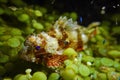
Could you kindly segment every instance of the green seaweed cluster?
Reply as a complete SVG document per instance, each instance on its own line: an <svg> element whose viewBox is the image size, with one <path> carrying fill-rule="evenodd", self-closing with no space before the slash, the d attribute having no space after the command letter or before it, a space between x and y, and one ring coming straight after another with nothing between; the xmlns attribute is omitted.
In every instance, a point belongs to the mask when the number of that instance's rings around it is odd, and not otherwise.
<svg viewBox="0 0 120 80"><path fill-rule="evenodd" d="M45 7L38 5L30 5L26 3L22 0L0 0L0 79L7 80L119 80L120 78L120 40L119 42L118 37L120 34L120 25L119 27L120 19L119 21L120 14L110 15L111 17L107 19L111 21L104 20L100 23L102 24L96 29L98 30L96 35L89 40L88 44L88 48L82 51L78 52L70 48L66 49L63 53L69 56L78 54L80 56L76 57L73 57L64 61L65 67L61 69L60 70L60 71L48 69L48 68L39 64L31 63L32 62L27 62L19 58L19 53L23 46L25 40L27 36L33 33L38 33L43 30L46 31L50 29L55 21L60 17L58 16L66 16L71 18L74 20L78 19L77 18L77 14L74 12L65 12L61 15L58 11L52 10L50 10ZM94 27L94 23L92 23L87 27ZM116 22L116 25L112 24ZM117 18L117 23L116 21ZM91 29L90 32L92 31ZM27 69L30 68L32 69Z"/></svg>

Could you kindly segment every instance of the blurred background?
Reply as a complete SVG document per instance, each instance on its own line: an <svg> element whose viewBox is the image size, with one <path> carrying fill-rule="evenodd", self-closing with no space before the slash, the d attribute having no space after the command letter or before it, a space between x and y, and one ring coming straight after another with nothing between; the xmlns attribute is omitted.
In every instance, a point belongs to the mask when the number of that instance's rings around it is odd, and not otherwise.
<svg viewBox="0 0 120 80"><path fill-rule="evenodd" d="M69 12L75 12L77 13L79 17L78 18L78 23L81 17L83 18L83 22L80 24L87 25L94 21L102 21L104 18L104 20L106 19L108 20L110 16L116 14L120 14L120 0L25 0L27 3L32 4L37 4L42 6L46 6L51 13L52 10L56 10L60 13Z"/></svg>

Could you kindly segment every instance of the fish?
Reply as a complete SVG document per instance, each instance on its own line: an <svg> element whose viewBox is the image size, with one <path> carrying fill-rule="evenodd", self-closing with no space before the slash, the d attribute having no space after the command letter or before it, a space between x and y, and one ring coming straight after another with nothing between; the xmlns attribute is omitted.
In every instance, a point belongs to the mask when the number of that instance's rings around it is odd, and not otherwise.
<svg viewBox="0 0 120 80"><path fill-rule="evenodd" d="M42 31L37 34L34 33L33 35L28 35L28 37L26 37L26 39L24 43L24 46L20 52L20 57L25 60L28 61L38 64L43 64L47 66L49 68L54 68L63 66L64 61L69 58L68 57L68 56L63 54L63 51L68 48L72 48L76 51L78 52L84 50L86 48L86 44L88 40L86 42L82 41L85 40L81 38L83 38L82 35L83 33L87 38L89 34L86 34L87 28L83 28L80 26L70 18L71 19L67 19L66 15L65 17L60 17L54 24L52 28L48 31ZM80 19L82 23L82 16Z"/></svg>

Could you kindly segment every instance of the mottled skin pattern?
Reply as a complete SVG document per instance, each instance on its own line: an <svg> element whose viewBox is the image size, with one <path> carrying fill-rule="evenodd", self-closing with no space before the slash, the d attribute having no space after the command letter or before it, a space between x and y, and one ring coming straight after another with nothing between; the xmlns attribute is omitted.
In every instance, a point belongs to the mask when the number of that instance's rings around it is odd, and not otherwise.
<svg viewBox="0 0 120 80"><path fill-rule="evenodd" d="M66 60L68 57L65 55L63 55L63 51L67 48L72 48L78 52L84 49L85 48L84 46L86 45L89 38L89 36L94 35L93 33L95 30L90 34L86 33L87 29L85 28L83 28L77 24L78 23L72 21L72 19L68 19L65 17L60 17L55 23L53 26L54 27L47 32L40 32L39 34L35 34L31 35L26 38L25 45L22 51L21 52L21 57L26 60L29 61L34 62L38 64L39 63L44 63L47 67L52 68L54 68L62 66L65 59Z"/></svg>

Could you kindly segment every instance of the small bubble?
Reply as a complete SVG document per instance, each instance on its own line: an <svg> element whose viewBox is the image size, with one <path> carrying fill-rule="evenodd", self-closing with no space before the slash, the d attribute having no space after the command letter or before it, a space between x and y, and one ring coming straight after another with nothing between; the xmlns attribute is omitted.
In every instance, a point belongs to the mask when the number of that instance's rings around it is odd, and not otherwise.
<svg viewBox="0 0 120 80"><path fill-rule="evenodd" d="M89 3L93 4L94 0L93 0Z"/></svg>
<svg viewBox="0 0 120 80"><path fill-rule="evenodd" d="M52 0L52 3L50 4L54 4L55 2L55 0Z"/></svg>
<svg viewBox="0 0 120 80"><path fill-rule="evenodd" d="M116 8L116 6L113 6L113 8Z"/></svg>
<svg viewBox="0 0 120 80"><path fill-rule="evenodd" d="M120 5L120 4L117 4L118 8Z"/></svg>
<svg viewBox="0 0 120 80"><path fill-rule="evenodd" d="M102 10L106 9L105 5L104 7L103 5Z"/></svg>
<svg viewBox="0 0 120 80"><path fill-rule="evenodd" d="M101 12L101 14L105 14L105 11L106 7L104 6L100 9L102 9Z"/></svg>
<svg viewBox="0 0 120 80"><path fill-rule="evenodd" d="M118 25L118 19L116 17L116 20L115 24Z"/></svg>

